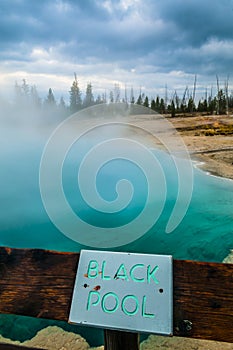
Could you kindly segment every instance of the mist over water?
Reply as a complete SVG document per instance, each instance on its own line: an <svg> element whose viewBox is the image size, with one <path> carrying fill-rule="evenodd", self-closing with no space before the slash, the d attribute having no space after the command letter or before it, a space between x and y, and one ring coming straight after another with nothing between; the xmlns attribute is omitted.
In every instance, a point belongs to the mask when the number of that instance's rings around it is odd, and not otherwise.
<svg viewBox="0 0 233 350"><path fill-rule="evenodd" d="M52 123L41 123L39 119L32 122L28 117L23 119L16 125L4 116L1 120L0 136L1 142L0 162L1 166L0 177L1 188L0 199L0 244L4 246L42 248L69 251L79 251L83 246L62 234L54 225L49 218L42 203L39 186L39 169L42 153L49 136L60 120ZM233 182L220 178L209 176L198 169L194 169L194 189L191 202L186 215L180 225L170 234L165 233L166 224L176 200L178 183L175 166L169 154L160 149L153 150L165 173L167 188L167 197L164 209L157 223L141 238L125 246L116 248L116 250L169 254L177 258L216 261L221 261L233 245L233 210ZM116 214L100 213L88 206L82 198L77 183L78 165L88 144L89 140L74 145L68 153L63 165L63 186L64 192L73 210L81 216L84 221L90 221L92 225L105 227L120 226L129 221L138 214L145 204L147 183L143 172L132 163L120 159L109 162L101 168L96 180L96 186L101 196L109 202L116 198L116 183L121 179L126 177L133 185L134 190L132 200L128 207ZM56 193L54 193L54 203L59 213L59 204L56 200Z"/></svg>
<svg viewBox="0 0 233 350"><path fill-rule="evenodd" d="M70 239L60 232L50 219L42 203L39 185L39 172L41 157L48 138L60 121L55 115L47 124L39 118L30 119L30 113L19 118L19 114L6 117L6 113L1 110L0 144L0 242L1 246L41 248L65 251L80 251L84 246ZM185 216L181 223L172 233L166 234L165 229L176 200L178 189L178 182L175 165L170 155L161 149L152 149L163 169L165 175L167 187L167 195L165 205L161 216L154 226L142 237L124 246L119 246L113 250L129 251L142 253L171 254L177 259L192 259L206 261L221 261L233 246L233 181L210 176L198 169L194 169L194 185L191 203ZM137 216L145 205L147 182L143 172L134 164L121 159L106 163L100 170L96 179L96 186L101 196L107 201L113 201L117 197L116 184L119 180L126 177L133 185L134 189L132 200L128 207L116 214L100 213L86 204L81 197L77 182L77 175L82 156L88 146L88 141L95 142L91 139L72 146L64 162L62 175L64 192L74 212L81 216L83 220L96 226L109 227L123 225ZM95 341L87 330L78 327L77 331L85 335L93 345ZM59 204L56 200L56 192L53 193L53 184L47 188L51 191L57 211L61 215ZM46 324L37 320L34 326L39 328ZM155 200L151 205L157 205ZM186 160L184 159L184 169Z"/></svg>

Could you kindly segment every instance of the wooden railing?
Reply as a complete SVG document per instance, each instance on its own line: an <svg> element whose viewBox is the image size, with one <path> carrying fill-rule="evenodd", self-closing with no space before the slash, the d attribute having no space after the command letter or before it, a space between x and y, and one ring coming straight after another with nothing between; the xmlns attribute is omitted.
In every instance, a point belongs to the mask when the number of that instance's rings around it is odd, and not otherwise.
<svg viewBox="0 0 233 350"><path fill-rule="evenodd" d="M79 253L65 253L35 249L16 249L0 247L0 313L12 314L66 321L68 320L73 290L79 259ZM173 265L174 307L173 314L174 336L178 336L222 341L233 342L233 265L229 264L197 262L192 261L174 260ZM139 334L110 330L105 330L105 350L135 350L139 348ZM23 347L12 345L0 345L0 349L23 349Z"/></svg>

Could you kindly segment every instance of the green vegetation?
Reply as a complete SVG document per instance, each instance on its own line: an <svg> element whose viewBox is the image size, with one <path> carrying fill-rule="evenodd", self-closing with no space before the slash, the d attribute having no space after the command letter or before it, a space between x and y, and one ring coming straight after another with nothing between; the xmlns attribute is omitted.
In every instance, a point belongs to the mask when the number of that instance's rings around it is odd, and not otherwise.
<svg viewBox="0 0 233 350"><path fill-rule="evenodd" d="M226 124L218 121L218 122L202 124L183 128L177 128L178 131L195 131L195 136L206 135L204 136L224 135L233 135L233 124Z"/></svg>
<svg viewBox="0 0 233 350"><path fill-rule="evenodd" d="M181 116L191 116L197 113L204 115L219 114L227 114L233 110L233 92L228 96L228 89L220 89L218 84L218 92L216 96L212 96L212 90L207 97L207 90L204 98L195 103L196 77L193 93L190 94L187 86L181 99L175 91L172 97L168 99L166 91L164 99L158 95L154 98L150 98L140 91L139 96L135 99L133 88L131 88L130 95L128 99L126 87L124 93L124 97L121 97L121 90L119 84L115 84L113 90L110 91L107 98L106 93L96 96L93 91L93 87L91 82L87 83L86 89L84 95L80 89L76 73L69 91L69 102L67 105L62 95L58 104L51 87L48 91L47 97L43 100L40 98L35 85L29 86L24 78L21 85L16 82L12 109L16 110L23 107L27 110L33 110L42 111L46 118L46 114L51 114L51 110L55 112L61 118L65 118L69 115L87 107L103 103L115 103L120 102L131 103L147 107L161 114L165 114L172 117ZM204 131L206 135L222 134L226 135L233 132L223 125L221 128L208 128Z"/></svg>
<svg viewBox="0 0 233 350"><path fill-rule="evenodd" d="M212 128L207 128L207 126L206 125L206 130L203 130L203 132L205 136L222 135L233 135L233 127L232 123L231 125L222 124L218 123L214 123L211 127Z"/></svg>

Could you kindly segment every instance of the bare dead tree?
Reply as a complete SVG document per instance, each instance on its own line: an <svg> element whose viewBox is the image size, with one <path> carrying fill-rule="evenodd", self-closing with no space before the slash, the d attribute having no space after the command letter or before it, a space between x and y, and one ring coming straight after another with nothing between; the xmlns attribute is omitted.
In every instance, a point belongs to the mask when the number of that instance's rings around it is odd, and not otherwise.
<svg viewBox="0 0 233 350"><path fill-rule="evenodd" d="M188 86L186 86L183 96L182 100L182 104L185 105L187 104L186 97L188 90Z"/></svg>
<svg viewBox="0 0 233 350"><path fill-rule="evenodd" d="M229 112L229 97L228 93L229 79L229 75L228 75L225 83L225 87L226 103L226 113L228 116Z"/></svg>
<svg viewBox="0 0 233 350"><path fill-rule="evenodd" d="M119 83L115 83L114 86L114 99L115 103L119 103L120 101L120 85Z"/></svg>
<svg viewBox="0 0 233 350"><path fill-rule="evenodd" d="M179 98L176 90L175 89L172 99L172 101L175 103L177 111L179 108Z"/></svg>
<svg viewBox="0 0 233 350"><path fill-rule="evenodd" d="M218 116L219 114L219 110L220 100L219 102L220 96L219 81L218 75L216 75L217 90L217 111L216 112Z"/></svg>
<svg viewBox="0 0 233 350"><path fill-rule="evenodd" d="M126 83L125 85L125 94L124 98L126 105L128 102L127 89Z"/></svg>
<svg viewBox="0 0 233 350"><path fill-rule="evenodd" d="M165 84L165 96L164 100L165 104L165 112L167 112L167 108L168 96L167 88L167 84Z"/></svg>
<svg viewBox="0 0 233 350"><path fill-rule="evenodd" d="M130 103L133 104L135 103L135 100L133 87L132 85L130 92Z"/></svg>
<svg viewBox="0 0 233 350"><path fill-rule="evenodd" d="M195 99L196 90L196 86L197 76L195 75L194 83L193 92L192 100L193 100L191 111L192 112L193 112L193 108Z"/></svg>

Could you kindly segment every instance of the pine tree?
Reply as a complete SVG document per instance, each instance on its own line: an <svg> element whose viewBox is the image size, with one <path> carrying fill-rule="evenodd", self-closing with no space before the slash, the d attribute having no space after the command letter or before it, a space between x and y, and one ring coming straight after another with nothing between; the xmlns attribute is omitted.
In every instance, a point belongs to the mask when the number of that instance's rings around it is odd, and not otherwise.
<svg viewBox="0 0 233 350"><path fill-rule="evenodd" d="M203 104L204 113L205 112L209 111L208 110L208 104L206 99L204 99Z"/></svg>
<svg viewBox="0 0 233 350"><path fill-rule="evenodd" d="M156 100L152 99L151 104L151 106L150 106L152 110L154 110L155 112L156 108L155 101Z"/></svg>
<svg viewBox="0 0 233 350"><path fill-rule="evenodd" d="M103 103L102 98L101 100L101 95L98 94L95 102L96 104L100 104Z"/></svg>
<svg viewBox="0 0 233 350"><path fill-rule="evenodd" d="M171 103L171 117L175 117L176 113L176 110L174 100L172 100Z"/></svg>
<svg viewBox="0 0 233 350"><path fill-rule="evenodd" d="M42 108L41 107L41 99L39 97L36 86L34 84L32 87L31 85L30 94L30 98L32 106L38 109Z"/></svg>
<svg viewBox="0 0 233 350"><path fill-rule="evenodd" d="M217 107L217 101L216 97L214 98L213 99L210 95L208 101L208 106L207 110L209 114L213 114Z"/></svg>
<svg viewBox="0 0 233 350"><path fill-rule="evenodd" d="M157 95L155 103L155 111L159 112L160 108L160 99L158 95Z"/></svg>
<svg viewBox="0 0 233 350"><path fill-rule="evenodd" d="M92 91L92 84L90 83L88 83L86 89L86 94L84 100L84 107L88 107L93 105L94 103L94 97Z"/></svg>
<svg viewBox="0 0 233 350"><path fill-rule="evenodd" d="M49 88L48 94L46 100L45 99L45 103L47 106L54 107L56 104L56 102L51 88Z"/></svg>
<svg viewBox="0 0 233 350"><path fill-rule="evenodd" d="M136 104L141 105L142 105L143 101L141 93L140 93L137 100Z"/></svg>
<svg viewBox="0 0 233 350"><path fill-rule="evenodd" d="M43 110L43 117L45 118L46 122L50 122L54 120L58 116L57 113L58 112L57 109L56 101L52 90L53 89L49 88L47 96L45 100L44 99Z"/></svg>
<svg viewBox="0 0 233 350"><path fill-rule="evenodd" d="M59 104L59 108L63 109L67 109L66 108L65 102L63 96L61 96Z"/></svg>
<svg viewBox="0 0 233 350"><path fill-rule="evenodd" d="M149 107L149 100L147 96L146 96L144 101L143 104L145 107Z"/></svg>
<svg viewBox="0 0 233 350"><path fill-rule="evenodd" d="M114 97L112 89L109 94L109 98L111 104L112 103L114 102Z"/></svg>
<svg viewBox="0 0 233 350"><path fill-rule="evenodd" d="M102 96L99 94L98 95L95 102L97 104L101 104L106 103L105 96L103 93Z"/></svg>
<svg viewBox="0 0 233 350"><path fill-rule="evenodd" d="M233 108L233 93L231 92L230 96L228 98L228 104L229 108Z"/></svg>
<svg viewBox="0 0 233 350"><path fill-rule="evenodd" d="M164 114L165 112L165 103L163 98L161 98L159 105L159 113Z"/></svg>
<svg viewBox="0 0 233 350"><path fill-rule="evenodd" d="M204 110L203 102L200 100L199 100L197 109L199 113L200 112L203 112Z"/></svg>
<svg viewBox="0 0 233 350"><path fill-rule="evenodd" d="M67 115L67 110L65 102L63 96L61 96L58 107L59 114L61 118L65 118Z"/></svg>
<svg viewBox="0 0 233 350"><path fill-rule="evenodd" d="M70 109L73 114L82 108L82 104L81 93L78 84L76 73L74 73L74 79L73 83L69 92L70 94Z"/></svg>
<svg viewBox="0 0 233 350"><path fill-rule="evenodd" d="M218 93L218 97L219 109L219 114L226 114L226 97L222 89L220 89Z"/></svg>
<svg viewBox="0 0 233 350"><path fill-rule="evenodd" d="M29 86L26 82L26 79L23 79L23 84L22 82L21 90L23 94L27 99L29 95Z"/></svg>
<svg viewBox="0 0 233 350"><path fill-rule="evenodd" d="M185 113L187 108L185 101L182 101L180 105L180 112Z"/></svg>
<svg viewBox="0 0 233 350"><path fill-rule="evenodd" d="M195 110L195 105L192 97L190 97L188 101L187 111L191 113Z"/></svg>

